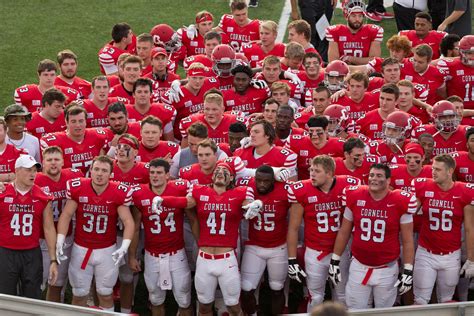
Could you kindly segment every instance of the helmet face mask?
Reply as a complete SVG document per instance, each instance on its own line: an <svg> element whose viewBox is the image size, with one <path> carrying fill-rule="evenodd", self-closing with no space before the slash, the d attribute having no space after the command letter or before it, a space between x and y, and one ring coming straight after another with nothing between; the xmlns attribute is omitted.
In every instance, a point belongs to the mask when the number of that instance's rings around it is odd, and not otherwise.
<svg viewBox="0 0 474 316"><path fill-rule="evenodd" d="M401 111L396 111L389 114L382 126L382 138L385 143L393 145L398 144L403 142L410 136L411 128L412 128L410 115L405 112Z"/></svg>
<svg viewBox="0 0 474 316"><path fill-rule="evenodd" d="M213 70L218 77L226 78L231 76L231 72L233 68L237 65L236 55L232 48L229 45L221 44L216 46L211 54L211 58L213 62Z"/></svg>
<svg viewBox="0 0 474 316"><path fill-rule="evenodd" d="M335 60L328 64L328 65L325 69L324 85L333 93L346 87L344 81L345 77L349 72L349 68L345 62L339 60Z"/></svg>
<svg viewBox="0 0 474 316"><path fill-rule="evenodd" d="M338 135L342 132L348 130L349 126L349 116L346 108L337 104L328 106L324 111L323 114L327 118L329 122L327 130L329 136L334 137Z"/></svg>
<svg viewBox="0 0 474 316"><path fill-rule="evenodd" d="M460 57L463 64L473 67L474 65L474 35L466 35L461 39L459 43L459 47ZM470 56L467 55L472 55Z"/></svg>
<svg viewBox="0 0 474 316"><path fill-rule="evenodd" d="M448 133L456 131L460 123L460 118L456 111L455 106L451 102L443 100L436 103L433 107L432 111L432 115L436 129L441 132L445 132Z"/></svg>
<svg viewBox="0 0 474 316"><path fill-rule="evenodd" d="M347 20L350 14L355 13L360 13L365 14L366 10L366 5L364 1L362 0L344 0L342 4L343 13L346 20Z"/></svg>
<svg viewBox="0 0 474 316"><path fill-rule="evenodd" d="M159 24L152 28L150 33L153 37L154 42L156 46L160 46L166 49L167 53L169 54L173 53L177 51L181 48L182 44L177 33L170 26L166 24Z"/></svg>

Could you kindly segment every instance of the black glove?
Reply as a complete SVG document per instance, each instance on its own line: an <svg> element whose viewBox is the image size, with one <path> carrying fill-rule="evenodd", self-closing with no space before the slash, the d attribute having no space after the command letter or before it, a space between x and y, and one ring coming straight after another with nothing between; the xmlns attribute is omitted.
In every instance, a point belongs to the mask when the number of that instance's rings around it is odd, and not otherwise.
<svg viewBox="0 0 474 316"><path fill-rule="evenodd" d="M296 258L289 258L288 265L288 272L289 278L297 281L301 283L302 283L302 279L306 277L307 276L303 269L301 268L297 262Z"/></svg>
<svg viewBox="0 0 474 316"><path fill-rule="evenodd" d="M341 275L340 266L340 256L333 254L330 263L329 268L328 275L333 284L336 285L342 280Z"/></svg>
<svg viewBox="0 0 474 316"><path fill-rule="evenodd" d="M405 264L404 266L403 273L399 275L398 280L395 284L394 287L398 287L398 291L400 295L402 295L409 291L412 287L413 283L413 265L409 264Z"/></svg>

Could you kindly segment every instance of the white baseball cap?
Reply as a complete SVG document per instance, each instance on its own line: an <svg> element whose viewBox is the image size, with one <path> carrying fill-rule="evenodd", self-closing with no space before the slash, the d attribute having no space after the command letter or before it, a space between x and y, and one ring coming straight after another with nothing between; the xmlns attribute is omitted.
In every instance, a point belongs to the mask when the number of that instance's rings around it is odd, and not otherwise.
<svg viewBox="0 0 474 316"><path fill-rule="evenodd" d="M20 155L17 159L15 163L15 169L23 167L24 168L30 168L34 166L36 166L38 169L42 167L42 165L35 160L32 156L28 155Z"/></svg>

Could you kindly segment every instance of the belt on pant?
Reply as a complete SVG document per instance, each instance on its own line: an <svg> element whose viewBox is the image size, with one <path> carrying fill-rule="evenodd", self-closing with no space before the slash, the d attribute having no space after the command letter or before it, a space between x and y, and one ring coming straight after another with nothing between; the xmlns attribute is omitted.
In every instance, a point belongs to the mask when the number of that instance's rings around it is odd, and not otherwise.
<svg viewBox="0 0 474 316"><path fill-rule="evenodd" d="M170 256L174 255L178 253L178 250L172 251L167 253L163 253L151 252L147 250L146 252L152 256L155 257L166 256L164 255Z"/></svg>
<svg viewBox="0 0 474 316"><path fill-rule="evenodd" d="M381 266L373 267L369 267L363 280L362 281L362 285L367 285L368 281L369 281L372 274L375 269L379 269L386 268L389 266L387 265L383 265Z"/></svg>
<svg viewBox="0 0 474 316"><path fill-rule="evenodd" d="M228 258L230 257L232 252L228 252L221 254L212 254L206 253L200 250L198 255L205 259L216 260Z"/></svg>
<svg viewBox="0 0 474 316"><path fill-rule="evenodd" d="M449 255L455 252L455 251L444 252L434 251L423 247L425 250L431 254L438 255L442 256Z"/></svg>

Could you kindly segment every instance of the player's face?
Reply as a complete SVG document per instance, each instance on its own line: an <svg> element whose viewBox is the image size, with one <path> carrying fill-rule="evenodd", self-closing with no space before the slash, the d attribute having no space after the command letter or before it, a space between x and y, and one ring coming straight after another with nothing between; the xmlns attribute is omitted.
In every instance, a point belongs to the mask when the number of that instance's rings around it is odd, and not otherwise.
<svg viewBox="0 0 474 316"><path fill-rule="evenodd" d="M276 121L276 115L278 108L279 107L277 103L270 103L266 105L263 111L263 119L267 121L273 125L275 125Z"/></svg>
<svg viewBox="0 0 474 316"><path fill-rule="evenodd" d="M424 157L423 157L419 154L413 153L409 153L404 156L407 165L407 169L410 171L414 171L419 170L422 168L422 162Z"/></svg>
<svg viewBox="0 0 474 316"><path fill-rule="evenodd" d="M251 79L246 73L240 72L238 74L237 72L234 76L233 84L236 92L243 93L246 91L250 84Z"/></svg>
<svg viewBox="0 0 474 316"><path fill-rule="evenodd" d="M269 46L274 44L277 36L277 34L270 30L264 28L260 28L260 33L259 31L261 41L263 46Z"/></svg>
<svg viewBox="0 0 474 316"><path fill-rule="evenodd" d="M459 45L459 41L453 44L453 48L452 50L448 50L448 56L445 57L459 57L460 55ZM472 56L471 59L474 59L474 56Z"/></svg>
<svg viewBox="0 0 474 316"><path fill-rule="evenodd" d="M153 44L153 43L146 41L138 41L136 45L136 47L137 55L143 60L149 60L151 56L151 52L154 45Z"/></svg>
<svg viewBox="0 0 474 316"><path fill-rule="evenodd" d="M54 79L55 80L57 75L55 70L49 70L51 71L46 70L39 74L39 84L44 87L48 88L53 87L54 83Z"/></svg>
<svg viewBox="0 0 474 316"><path fill-rule="evenodd" d="M213 178L212 176L213 183L214 185L222 187L226 187L230 184L233 179L233 177L228 169L224 167L220 166L217 166L213 172Z"/></svg>
<svg viewBox="0 0 474 316"><path fill-rule="evenodd" d="M400 79L400 66L398 65L387 65L386 67L385 65L383 72L382 72L385 83L394 83L396 84Z"/></svg>
<svg viewBox="0 0 474 316"><path fill-rule="evenodd" d="M288 67L291 69L295 70L299 70L302 64L303 60L302 58L291 58L289 59L288 60Z"/></svg>
<svg viewBox="0 0 474 316"><path fill-rule="evenodd" d="M428 68L429 62L428 57L422 57L418 55L415 53L413 57L413 62L414 70L418 73L423 73Z"/></svg>
<svg viewBox="0 0 474 316"><path fill-rule="evenodd" d="M361 28L363 24L364 17L363 13L353 13L348 16L347 21L349 27L354 30L357 30Z"/></svg>
<svg viewBox="0 0 474 316"><path fill-rule="evenodd" d="M62 168L64 164L64 162L62 154L57 152L53 152L55 153L50 153L43 156L43 172L48 175L53 177L59 174L60 174Z"/></svg>
<svg viewBox="0 0 474 316"><path fill-rule="evenodd" d="M401 50L391 50L389 51L390 57L397 59L400 63L406 56L407 58L405 51Z"/></svg>
<svg viewBox="0 0 474 316"><path fill-rule="evenodd" d="M15 169L16 179L17 183L23 185L21 186L29 187L33 186L36 176L37 172L37 168L38 167L34 166L30 168L23 168L23 167Z"/></svg>
<svg viewBox="0 0 474 316"><path fill-rule="evenodd" d="M198 32L203 36L208 32L212 30L214 21L203 21L205 22L201 22L196 25L197 27Z"/></svg>
<svg viewBox="0 0 474 316"><path fill-rule="evenodd" d="M289 130L291 127L291 125L294 120L292 111L288 109L283 108L279 108L276 115L276 129L285 130Z"/></svg>
<svg viewBox="0 0 474 316"><path fill-rule="evenodd" d="M205 46L205 53L207 57L211 57L212 52L216 46L220 44L218 40L219 39L214 38L212 39L206 40L204 44Z"/></svg>
<svg viewBox="0 0 474 316"><path fill-rule="evenodd" d="M124 81L129 84L133 85L134 82L140 77L141 71L141 67L140 63L126 63L123 67L123 73Z"/></svg>
<svg viewBox="0 0 474 316"><path fill-rule="evenodd" d="M198 162L201 167L202 170L208 171L213 170L215 166L217 161L217 156L215 152L209 147L198 146L197 153Z"/></svg>
<svg viewBox="0 0 474 316"><path fill-rule="evenodd" d="M233 17L237 25L241 26L245 26L247 24L248 18L248 8L245 8L241 10L236 10L232 12Z"/></svg>
<svg viewBox="0 0 474 316"><path fill-rule="evenodd" d="M424 38L432 28L432 24L427 20L423 18L415 18L415 29L417 37L422 38Z"/></svg>
<svg viewBox="0 0 474 316"><path fill-rule="evenodd" d="M222 120L224 111L224 106L215 102L204 102L203 113L204 111L205 120L211 125L216 125Z"/></svg>
<svg viewBox="0 0 474 316"><path fill-rule="evenodd" d="M433 161L432 168L432 177L435 183L439 184L443 184L449 181L453 178L452 177L453 169L449 169L444 162Z"/></svg>
<svg viewBox="0 0 474 316"><path fill-rule="evenodd" d="M159 126L152 124L145 123L141 128L141 131L142 143L145 147L150 148L155 148L159 143L160 139L162 135L162 131Z"/></svg>
<svg viewBox="0 0 474 316"><path fill-rule="evenodd" d="M107 80L96 80L92 89L94 95L94 99L100 102L104 102L107 100L109 93L109 84Z"/></svg>
<svg viewBox="0 0 474 316"><path fill-rule="evenodd" d="M9 116L7 122L6 121L8 129L14 133L21 133L24 131L26 123L26 119L25 116Z"/></svg>
<svg viewBox="0 0 474 316"><path fill-rule="evenodd" d="M108 163L99 161L95 161L92 166L90 170L91 180L92 178L92 183L98 186L104 186L108 184L112 170L111 171L111 167Z"/></svg>
<svg viewBox="0 0 474 316"><path fill-rule="evenodd" d="M167 67L168 59L165 55L161 55L161 54L152 59L152 65L154 72L161 72L165 71L166 67Z"/></svg>
<svg viewBox="0 0 474 316"><path fill-rule="evenodd" d="M231 152L233 152L240 147L240 142L243 138L248 136L247 133L241 132L237 133L229 131L228 136L228 142L230 149Z"/></svg>
<svg viewBox="0 0 474 316"><path fill-rule="evenodd" d="M351 79L350 81L349 79L348 92L350 93L350 97L355 101L359 101L363 98L364 94L366 91L366 89L363 81L358 81Z"/></svg>
<svg viewBox="0 0 474 316"><path fill-rule="evenodd" d="M264 65L262 72L263 75L266 81L270 84L280 79L279 78L279 77L281 70L280 64L276 63L277 64L268 64Z"/></svg>
<svg viewBox="0 0 474 316"><path fill-rule="evenodd" d="M310 127L309 126L308 131L310 135L311 141L314 144L312 145L319 146L325 144L327 141L327 131L325 130L321 127Z"/></svg>
<svg viewBox="0 0 474 316"><path fill-rule="evenodd" d="M432 157L432 155L434 147L434 142L433 138L429 137L423 137L419 139L420 146L421 145L423 148L425 153L425 157L430 158Z"/></svg>
<svg viewBox="0 0 474 316"><path fill-rule="evenodd" d="M330 97L326 91L316 92L314 89L313 96L313 107L315 108L315 112L318 114L322 115L322 114L326 108L330 105Z"/></svg>
<svg viewBox="0 0 474 316"><path fill-rule="evenodd" d="M126 38L125 37L125 41L126 45L128 45L132 43L133 41L133 31L131 30L129 30L129 32Z"/></svg>
<svg viewBox="0 0 474 316"><path fill-rule="evenodd" d="M59 117L64 111L64 102L59 101L55 100L52 104L45 107L45 111L47 109L49 116L55 119Z"/></svg>
<svg viewBox="0 0 474 316"><path fill-rule="evenodd" d="M474 154L474 134L471 134L468 139L466 143L467 149L467 150L470 154Z"/></svg>
<svg viewBox="0 0 474 316"><path fill-rule="evenodd" d="M71 135L71 136L80 137L84 135L85 134L86 124L86 118L84 113L80 113L75 115L70 115L68 120L66 123L67 129Z"/></svg>
<svg viewBox="0 0 474 316"><path fill-rule="evenodd" d="M461 102L453 101L455 102L452 102L455 107L456 111L456 112L460 118L461 117L463 116L464 104Z"/></svg>
<svg viewBox="0 0 474 316"><path fill-rule="evenodd" d="M335 86L341 86L343 83L345 78L343 77L345 76L331 76L327 75L327 81L328 81L330 85ZM335 90L331 90L332 94L333 93L339 90L337 90L337 89Z"/></svg>
<svg viewBox="0 0 474 316"><path fill-rule="evenodd" d="M133 95L134 96L136 105L147 106L150 104L151 92L151 88L147 85L145 86L137 86Z"/></svg>
<svg viewBox="0 0 474 316"><path fill-rule="evenodd" d="M369 186L369 190L373 192L378 192L386 190L388 187L390 182L390 178L386 178L384 170L381 169L371 168L369 174L369 181L368 179Z"/></svg>
<svg viewBox="0 0 474 316"><path fill-rule="evenodd" d="M250 133L251 145L255 147L261 146L269 143L269 137L265 135L263 126L261 124L257 124L251 128Z"/></svg>
<svg viewBox="0 0 474 316"><path fill-rule="evenodd" d="M108 119L110 128L114 134L121 134L126 131L127 126L127 122L128 120L126 115L122 112L115 113L111 111L108 115Z"/></svg>
<svg viewBox="0 0 474 316"><path fill-rule="evenodd" d="M381 92L379 98L380 109L382 112L389 113L393 112L395 109L397 104L397 100L394 94L390 94L385 92Z"/></svg>
<svg viewBox="0 0 474 316"><path fill-rule="evenodd" d="M272 91L272 97L281 104L288 104L289 99L290 97L286 90L284 89L280 89Z"/></svg>
<svg viewBox="0 0 474 316"><path fill-rule="evenodd" d="M150 166L149 173L150 179L150 183L152 187L160 187L164 186L167 182L169 178L169 173L166 173L166 172L163 166L155 167Z"/></svg>
<svg viewBox="0 0 474 316"><path fill-rule="evenodd" d="M268 193L272 191L274 187L275 179L273 178L275 177L270 174L260 172L256 172L255 178L255 182L256 188L258 193L263 195Z"/></svg>
<svg viewBox="0 0 474 316"><path fill-rule="evenodd" d="M308 76L313 77L318 76L320 72L320 63L317 58L306 58L304 62L304 64L305 70L308 75Z"/></svg>
<svg viewBox="0 0 474 316"><path fill-rule="evenodd" d="M401 132L399 128L394 128L386 126L387 127L383 128L383 133L388 139L393 140L397 139L401 136Z"/></svg>
<svg viewBox="0 0 474 316"><path fill-rule="evenodd" d="M309 168L310 179L312 183L313 186L318 187L323 185L327 182L330 177L330 176L324 169L322 165L318 164L311 164Z"/></svg>
<svg viewBox="0 0 474 316"><path fill-rule="evenodd" d="M204 76L190 76L192 77L188 77L188 83L191 88L195 90L199 90L203 86L205 78Z"/></svg>
<svg viewBox="0 0 474 316"><path fill-rule="evenodd" d="M72 58L66 58L60 66L60 71L62 75L66 78L71 79L75 77L77 72L77 62Z"/></svg>
<svg viewBox="0 0 474 316"><path fill-rule="evenodd" d="M351 151L350 153L345 152L344 155L346 160L352 165L356 167L361 167L364 161L365 157L365 152L364 148L360 148L354 147Z"/></svg>
<svg viewBox="0 0 474 316"><path fill-rule="evenodd" d="M302 44L303 43L305 38L303 33L300 34L296 32L295 28L289 28L288 31L288 42L296 42L300 44Z"/></svg>
<svg viewBox="0 0 474 316"><path fill-rule="evenodd" d="M118 144L116 147L116 159L118 162L125 163L132 161L134 161L137 154L137 150L133 149L130 145L126 144Z"/></svg>
<svg viewBox="0 0 474 316"><path fill-rule="evenodd" d="M400 91L398 102L401 106L407 106L412 105L413 99L413 92L412 88L403 86L399 86L399 93Z"/></svg>
<svg viewBox="0 0 474 316"><path fill-rule="evenodd" d="M206 139L202 138L201 138L190 135L188 135L188 145L190 149L190 150L194 156L197 156L198 144L204 140Z"/></svg>
<svg viewBox="0 0 474 316"><path fill-rule="evenodd" d="M0 124L0 144L3 144L5 140L6 134L6 130L3 124Z"/></svg>

